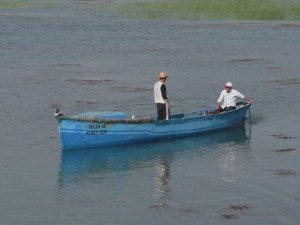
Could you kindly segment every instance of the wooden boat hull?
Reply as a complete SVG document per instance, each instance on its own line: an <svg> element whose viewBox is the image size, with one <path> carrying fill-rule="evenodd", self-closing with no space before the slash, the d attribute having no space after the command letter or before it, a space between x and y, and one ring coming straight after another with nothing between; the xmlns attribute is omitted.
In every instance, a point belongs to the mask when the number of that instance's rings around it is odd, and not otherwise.
<svg viewBox="0 0 300 225"><path fill-rule="evenodd" d="M91 148L111 146L144 143L155 141L159 141L167 139L196 135L226 128L237 126L244 123L246 114L250 107L249 103L235 110L223 113L213 114L207 114L207 112L203 111L185 114L186 115L181 114L173 115L168 121L158 121L155 119L128 119L121 113L113 113L110 119L108 115L104 118L96 118L88 117L82 113L80 116L69 117L63 116L57 118L59 122L59 130L61 141L61 145L62 149L72 149Z"/></svg>

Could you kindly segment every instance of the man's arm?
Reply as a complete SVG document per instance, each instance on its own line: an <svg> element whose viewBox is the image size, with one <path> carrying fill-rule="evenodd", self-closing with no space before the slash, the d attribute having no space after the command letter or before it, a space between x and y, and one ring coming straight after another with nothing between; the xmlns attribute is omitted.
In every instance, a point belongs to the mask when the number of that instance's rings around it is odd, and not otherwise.
<svg viewBox="0 0 300 225"><path fill-rule="evenodd" d="M217 101L216 108L217 109L219 109L221 106L223 99L223 93L222 91Z"/></svg>
<svg viewBox="0 0 300 225"><path fill-rule="evenodd" d="M246 100L251 104L255 103L254 102L254 100L246 96L244 96L245 101Z"/></svg>

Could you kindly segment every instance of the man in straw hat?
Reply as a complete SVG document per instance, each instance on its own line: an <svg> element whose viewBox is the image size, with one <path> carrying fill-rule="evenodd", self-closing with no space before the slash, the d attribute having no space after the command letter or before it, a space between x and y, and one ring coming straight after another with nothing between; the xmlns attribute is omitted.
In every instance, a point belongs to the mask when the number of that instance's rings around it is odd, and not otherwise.
<svg viewBox="0 0 300 225"><path fill-rule="evenodd" d="M217 101L217 110L220 112L228 111L236 109L236 103L238 99L246 99L250 104L254 103L254 100L253 100L246 96L242 94L238 91L234 89L232 89L232 85L233 86L231 82L226 82L225 87L225 88L221 93Z"/></svg>
<svg viewBox="0 0 300 225"><path fill-rule="evenodd" d="M167 91L165 83L168 77L169 77L166 71L160 71L158 74L158 80L154 85L154 100L156 104L157 108L157 120L167 120L169 115L169 110L171 106L167 95Z"/></svg>

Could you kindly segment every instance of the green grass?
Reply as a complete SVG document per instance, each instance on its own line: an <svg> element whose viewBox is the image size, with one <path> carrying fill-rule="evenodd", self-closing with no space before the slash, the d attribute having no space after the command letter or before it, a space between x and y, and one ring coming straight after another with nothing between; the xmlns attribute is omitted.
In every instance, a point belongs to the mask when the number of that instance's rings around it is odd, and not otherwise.
<svg viewBox="0 0 300 225"><path fill-rule="evenodd" d="M263 0L175 0L171 1L167 1L126 3L121 3L114 9L119 12L128 16L143 19L224 19L247 20L300 20L300 3L295 1L283 2L285 1Z"/></svg>
<svg viewBox="0 0 300 225"><path fill-rule="evenodd" d="M136 0L137 2L110 3L106 4L94 2L94 9L97 8L102 10L104 9L120 13L126 16L141 19L179 19L188 20L211 19L253 20L300 20L300 0L156 0L141 2L141 0ZM45 1L37 0L0 0L0 9L18 9L40 7L49 7L53 4L46 4Z"/></svg>
<svg viewBox="0 0 300 225"><path fill-rule="evenodd" d="M47 3L47 4L42 2L39 0L0 0L0 9L20 9L33 8L45 6L50 6L54 4Z"/></svg>
<svg viewBox="0 0 300 225"><path fill-rule="evenodd" d="M8 1L2 1L0 0L0 9L11 9L24 8L31 7L32 3L27 1L14 1L10 0L12 1L6 0Z"/></svg>

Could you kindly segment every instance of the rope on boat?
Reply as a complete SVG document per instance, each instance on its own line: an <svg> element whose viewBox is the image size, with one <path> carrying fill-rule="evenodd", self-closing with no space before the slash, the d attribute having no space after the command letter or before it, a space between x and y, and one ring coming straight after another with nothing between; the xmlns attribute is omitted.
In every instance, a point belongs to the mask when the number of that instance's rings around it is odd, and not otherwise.
<svg viewBox="0 0 300 225"><path fill-rule="evenodd" d="M73 120L85 122L107 123L133 123L137 124L150 123L154 121L156 121L150 118L135 118L117 119L111 118L101 119L93 117L70 116L68 116L64 115L57 107L55 114L54 113L55 118L59 121L66 120ZM173 118L184 119L186 120L191 119L198 117L209 116L214 115L218 115L219 113L209 110L204 110L206 111L201 111L185 114L177 114L173 116ZM249 108L249 113L250 123L251 125L251 119L250 106ZM241 107L244 107L248 104L246 104ZM161 121L162 123L166 121Z"/></svg>
<svg viewBox="0 0 300 225"><path fill-rule="evenodd" d="M248 110L249 118L250 126L252 124L251 121L251 111L249 106L249 112Z"/></svg>

